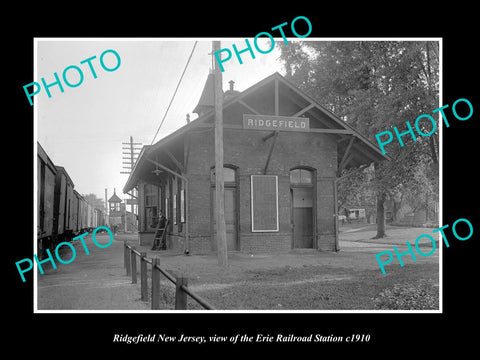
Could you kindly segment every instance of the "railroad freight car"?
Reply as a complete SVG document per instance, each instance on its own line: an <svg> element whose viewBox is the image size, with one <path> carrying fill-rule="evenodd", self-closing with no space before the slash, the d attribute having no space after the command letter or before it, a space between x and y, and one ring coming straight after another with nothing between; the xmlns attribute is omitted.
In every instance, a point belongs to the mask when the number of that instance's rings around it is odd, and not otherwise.
<svg viewBox="0 0 480 360"><path fill-rule="evenodd" d="M105 226L105 214L102 210L95 208L94 209L94 216L95 214L94 220L95 220L94 224L94 228L96 228L100 226Z"/></svg>
<svg viewBox="0 0 480 360"><path fill-rule="evenodd" d="M74 225L73 223L72 230L73 234L77 234L81 232L84 226L83 215L84 209L86 202L82 195L80 194L75 190L73 190L73 191L75 198L75 211L76 215L74 221Z"/></svg>
<svg viewBox="0 0 480 360"><path fill-rule="evenodd" d="M60 166L56 166L57 171L55 183L55 188L54 227L55 235L59 238L56 240L60 241L64 238L68 238L73 234L72 227L73 212L72 209L74 202L73 198L76 196L73 194L74 184L70 177L64 168Z"/></svg>
<svg viewBox="0 0 480 360"><path fill-rule="evenodd" d="M37 143L37 234L38 248L37 255L42 258L46 255L45 249L53 250L57 244L64 241L70 241L73 237L82 233L93 231L97 226L105 226L105 215L103 211L95 208L90 204L86 200L83 196L74 189L74 184L64 167L55 165L46 153L39 143Z"/></svg>
<svg viewBox="0 0 480 360"><path fill-rule="evenodd" d="M71 235L75 235L79 232L78 223L78 215L79 217L78 210L79 204L81 201L80 197L81 199L81 195L73 189L72 190L72 200L70 212L70 227Z"/></svg>
<svg viewBox="0 0 480 360"><path fill-rule="evenodd" d="M96 208L86 201L84 197L75 190L74 189L74 194L77 200L77 207L76 226L74 226L72 230L74 235L76 235L87 232L92 232L96 227L104 225L104 221L102 220L104 216L102 210Z"/></svg>
<svg viewBox="0 0 480 360"><path fill-rule="evenodd" d="M91 206L86 200L83 205L83 215L82 213L83 219L83 226L81 231L82 233L87 232L89 232L91 227L91 216L90 212L93 210L91 210Z"/></svg>
<svg viewBox="0 0 480 360"><path fill-rule="evenodd" d="M55 166L42 147L37 143L37 235L38 233L37 239L38 253L43 253L45 249L50 247L55 237L54 224L54 210L55 188L55 182L57 171Z"/></svg>
<svg viewBox="0 0 480 360"><path fill-rule="evenodd" d="M92 231L94 228L94 207L90 204L87 203L87 220L86 227L87 231Z"/></svg>

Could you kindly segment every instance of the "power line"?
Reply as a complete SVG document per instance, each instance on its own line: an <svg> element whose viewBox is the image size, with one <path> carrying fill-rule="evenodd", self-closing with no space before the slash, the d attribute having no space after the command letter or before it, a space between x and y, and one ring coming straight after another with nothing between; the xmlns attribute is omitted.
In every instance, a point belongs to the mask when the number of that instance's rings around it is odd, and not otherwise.
<svg viewBox="0 0 480 360"><path fill-rule="evenodd" d="M191 52L184 69L182 74L177 85L173 95L160 124L152 141L151 145L152 145L165 119L169 109L173 101L178 89L183 77L185 73L191 58L193 54L195 48L197 44L197 41L195 41Z"/></svg>

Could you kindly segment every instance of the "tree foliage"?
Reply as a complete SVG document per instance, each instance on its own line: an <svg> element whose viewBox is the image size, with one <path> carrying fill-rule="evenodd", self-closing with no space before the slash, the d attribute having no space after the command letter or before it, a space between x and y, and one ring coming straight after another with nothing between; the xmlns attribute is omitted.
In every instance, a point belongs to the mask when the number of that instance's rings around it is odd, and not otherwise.
<svg viewBox="0 0 480 360"><path fill-rule="evenodd" d="M103 210L104 208L104 200L100 198L96 198L98 197L94 194L92 193L88 194L86 194L82 195L87 202L88 203L95 208Z"/></svg>
<svg viewBox="0 0 480 360"><path fill-rule="evenodd" d="M303 90L362 134L376 144L375 134L388 130L392 132L395 125L401 133L407 130L406 121L410 122L413 128L417 117L423 114L432 114L432 110L438 108L439 62L438 43L421 41L305 41L279 45L287 77ZM368 189L376 192L377 198L381 201L402 191L410 194L409 199L432 190L438 182L438 130L429 137L417 136L414 142L409 134L402 137L404 144L403 148L396 139L386 146L387 155L392 159L376 164L374 180L368 182ZM358 174L343 185L341 190L352 194L367 190L363 185L362 175ZM428 121L420 121L419 126L423 133L428 133L433 125Z"/></svg>

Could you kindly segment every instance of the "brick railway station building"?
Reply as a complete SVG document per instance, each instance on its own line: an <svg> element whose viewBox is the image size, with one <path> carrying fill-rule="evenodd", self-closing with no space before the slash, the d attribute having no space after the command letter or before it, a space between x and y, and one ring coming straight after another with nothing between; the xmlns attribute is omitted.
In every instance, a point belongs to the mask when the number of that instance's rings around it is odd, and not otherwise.
<svg viewBox="0 0 480 360"><path fill-rule="evenodd" d="M310 248L322 251L338 251L337 204L336 179L343 169L365 165L386 159L377 147L278 73L275 73L242 92L234 91L232 81L223 98L225 210L228 250L247 252L287 251L297 248ZM126 193L137 187L139 210L139 245L151 245L154 237L155 221L161 211L169 219L166 248L193 253L205 253L216 251L215 222L214 91L214 77L210 73L198 104L193 111L200 116L151 146L144 146L123 189Z"/></svg>

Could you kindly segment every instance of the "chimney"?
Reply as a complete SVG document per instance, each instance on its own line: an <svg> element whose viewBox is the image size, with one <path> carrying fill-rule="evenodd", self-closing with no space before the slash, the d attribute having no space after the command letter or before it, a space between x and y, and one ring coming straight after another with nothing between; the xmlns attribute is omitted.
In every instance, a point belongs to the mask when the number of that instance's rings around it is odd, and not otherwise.
<svg viewBox="0 0 480 360"><path fill-rule="evenodd" d="M238 91L234 90L234 83L236 83L232 80L231 80L228 82L230 86L229 90L225 92L224 97L224 101L227 101L237 96L239 93Z"/></svg>
<svg viewBox="0 0 480 360"><path fill-rule="evenodd" d="M186 117L186 122L189 123L190 123L190 116L187 112Z"/></svg>

